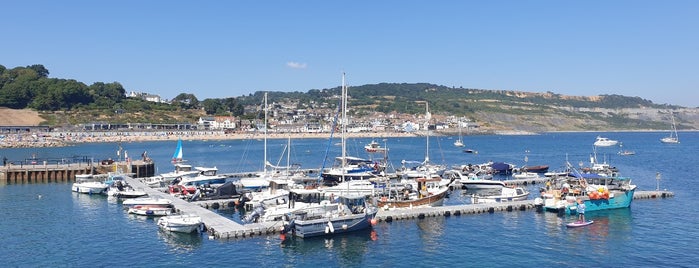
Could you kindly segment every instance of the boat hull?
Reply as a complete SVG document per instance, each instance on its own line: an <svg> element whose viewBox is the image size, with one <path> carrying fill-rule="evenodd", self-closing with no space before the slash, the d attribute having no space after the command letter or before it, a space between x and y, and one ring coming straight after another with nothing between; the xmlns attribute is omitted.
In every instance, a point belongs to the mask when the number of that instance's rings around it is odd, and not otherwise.
<svg viewBox="0 0 699 268"><path fill-rule="evenodd" d="M416 199L400 200L396 200L382 199L377 202L379 208L408 208L422 206L442 206L445 198L448 192L448 188L446 188L436 194L429 195L425 197Z"/></svg>
<svg viewBox="0 0 699 268"><path fill-rule="evenodd" d="M627 191L613 191L609 198L605 199L604 198L598 199L585 199L584 201L586 208L586 212L600 211L604 210L626 208L630 207L635 190L635 188ZM563 200L557 202L544 205L544 209L547 211L555 212L568 215L577 215L576 204L571 200L567 201Z"/></svg>
<svg viewBox="0 0 699 268"><path fill-rule="evenodd" d="M333 218L329 220L325 218L313 220L300 220L294 221L293 230L294 235L303 238L322 236L346 233L367 229L371 227L371 219L374 217L375 213L368 213L364 214L354 214Z"/></svg>
<svg viewBox="0 0 699 268"><path fill-rule="evenodd" d="M72 186L72 191L74 192L90 194L103 194L107 189L108 187L109 186L103 183L74 183Z"/></svg>
<svg viewBox="0 0 699 268"><path fill-rule="evenodd" d="M187 233L191 233L201 228L202 222L200 217L191 217L181 216L168 216L158 219L158 226L163 229L169 231L174 232Z"/></svg>

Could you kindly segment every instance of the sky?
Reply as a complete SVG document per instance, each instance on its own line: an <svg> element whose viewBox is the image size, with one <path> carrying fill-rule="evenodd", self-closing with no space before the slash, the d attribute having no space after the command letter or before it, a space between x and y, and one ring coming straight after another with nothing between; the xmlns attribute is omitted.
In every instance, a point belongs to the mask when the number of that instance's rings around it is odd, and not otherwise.
<svg viewBox="0 0 699 268"><path fill-rule="evenodd" d="M7 1L1 5L0 65L10 68L41 64L49 70L51 77L77 80L89 85L95 82L120 82L127 91L147 92L169 100L182 93L192 93L199 99L243 96L259 91L303 91L339 87L345 72L348 86L382 83L430 83L447 86L496 90L513 90L583 96L614 94L644 98L657 103L699 108L699 1L688 0L658 1L635 0L595 1L504 1L419 1L415 0L357 1L306 0L302 1L200 1L128 0L116 1L37 0L33 1Z"/></svg>

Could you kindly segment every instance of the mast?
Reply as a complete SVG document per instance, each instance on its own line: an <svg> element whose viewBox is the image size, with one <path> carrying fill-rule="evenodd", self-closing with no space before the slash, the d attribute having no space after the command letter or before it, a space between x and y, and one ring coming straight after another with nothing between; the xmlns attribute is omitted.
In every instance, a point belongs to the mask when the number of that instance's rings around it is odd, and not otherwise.
<svg viewBox="0 0 699 268"><path fill-rule="evenodd" d="M264 108L263 106L264 114L264 149L263 158L264 156L263 165L263 169L265 176L267 173L267 160L268 162L267 153L267 112L268 108L267 103L267 92L265 92L264 97Z"/></svg>
<svg viewBox="0 0 699 268"><path fill-rule="evenodd" d="M424 163L426 164L429 163L429 132L430 134L429 127L429 122L431 119L431 114L429 111L429 104L426 100L425 102L426 106L426 151Z"/></svg>
<svg viewBox="0 0 699 268"><path fill-rule="evenodd" d="M341 154L342 158L342 181L345 181L346 165L347 160L346 159L346 134L347 116L346 118L347 113L346 108L347 110L347 87L345 83L345 74L343 71L342 78L342 99L341 134L341 142L342 150Z"/></svg>

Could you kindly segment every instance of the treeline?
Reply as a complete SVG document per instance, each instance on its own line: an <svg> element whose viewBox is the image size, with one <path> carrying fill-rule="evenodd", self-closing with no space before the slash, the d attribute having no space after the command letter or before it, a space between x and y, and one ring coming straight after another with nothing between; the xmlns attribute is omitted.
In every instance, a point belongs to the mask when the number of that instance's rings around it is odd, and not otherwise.
<svg viewBox="0 0 699 268"><path fill-rule="evenodd" d="M69 110L77 107L93 105L111 107L125 99L125 90L118 82L108 83L96 82L89 86L81 82L71 79L48 78L49 70L39 64L25 67L17 67L10 70L0 64L0 106L18 109L30 108L42 111L55 111L64 109Z"/></svg>
<svg viewBox="0 0 699 268"><path fill-rule="evenodd" d="M234 98L216 98L200 101L194 94L182 93L176 96L170 104L158 104L137 99L126 98L126 91L119 82L108 83L96 82L89 86L72 79L48 78L49 70L42 65L37 65L8 69L0 64L0 106L18 109L30 108L42 111L51 111L81 109L106 111L121 109L132 111L191 109L200 109L211 115L227 115L244 116L245 106L262 104L264 93L260 92ZM598 100L594 101L584 98L573 98L548 92L548 94L526 93L502 90L487 90L450 87L426 83L382 83L373 85L352 86L349 90L349 103L353 113L372 111L388 113L392 112L416 114L424 113L424 106L416 105L416 101L426 101L430 103L430 110L434 113L445 113L457 115L465 115L494 108L483 103L496 101L504 106L512 105L551 106L615 108L631 108L644 107L667 108L669 105L658 105L641 98L616 95L604 95ZM296 103L296 107L300 109L323 107L336 108L342 89L338 87L326 89L311 89L307 92L268 92L268 98L270 102Z"/></svg>
<svg viewBox="0 0 699 268"><path fill-rule="evenodd" d="M118 110L136 111L184 109L203 109L208 114L231 114L242 115L244 110L242 105L233 98L219 99L207 99L200 102L194 94L182 93L174 98L171 105L167 105L149 102L138 99L130 99L126 97L126 91L120 83L116 82L108 83L96 82L89 86L81 82L71 79L49 78L49 70L40 64L30 65L30 66L8 69L0 64L0 106L18 109L30 108L40 111L51 111L80 109L113 111Z"/></svg>

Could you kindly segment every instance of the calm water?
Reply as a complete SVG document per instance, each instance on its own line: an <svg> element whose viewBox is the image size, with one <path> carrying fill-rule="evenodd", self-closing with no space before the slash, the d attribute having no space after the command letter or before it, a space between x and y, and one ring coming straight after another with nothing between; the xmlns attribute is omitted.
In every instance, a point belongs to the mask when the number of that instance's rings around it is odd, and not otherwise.
<svg viewBox="0 0 699 268"><path fill-rule="evenodd" d="M624 175L632 177L641 190L656 189L656 173L661 172L660 188L675 192L674 198L655 200L635 200L631 208L588 214L596 223L586 228L568 229L563 225L573 219L531 211L430 218L379 224L369 231L328 238L282 240L277 236L232 240L208 240L205 236L172 234L159 231L153 219L128 216L119 203L100 196L77 195L71 192L69 183L0 185L0 207L3 217L0 223L0 258L5 266L53 267L136 266L172 267L192 266L341 267L433 267L455 264L466 267L608 267L617 265L651 267L692 267L699 259L697 255L699 234L697 219L699 203L694 198L697 192L695 169L699 161L699 133L680 133L681 145L663 145L658 140L668 133L552 133L532 136L487 136L465 137L466 147L478 150L479 154L467 154L452 145L454 137L433 137L430 141L430 158L433 162L455 164L503 161L523 165L526 154L530 165L548 164L553 169L562 168L567 157L571 163L588 162L594 139L598 134L622 141L625 149L637 151L634 156L617 156L618 148L598 149L598 157L618 167ZM257 140L232 141L184 141L184 155L194 165L217 166L221 172L252 171L262 169L262 142ZM96 159L116 158L117 143L104 144L87 144L64 148L2 149L1 154L15 160L36 156L55 158L85 154ZM319 139L292 140L291 163L301 163L306 168L319 168L322 164L328 141ZM155 160L159 173L172 170L169 163L176 141L121 144L133 158L145 151ZM425 138L387 138L386 143L390 150L390 160L398 167L403 160L424 160ZM286 164L284 151L288 140L269 140L268 151L270 162ZM360 150L370 139L353 139L348 142L350 154L369 157ZM446 204L467 204L466 197L454 190ZM339 146L331 146L330 157L339 155ZM227 216L236 217L236 211L219 211Z"/></svg>

